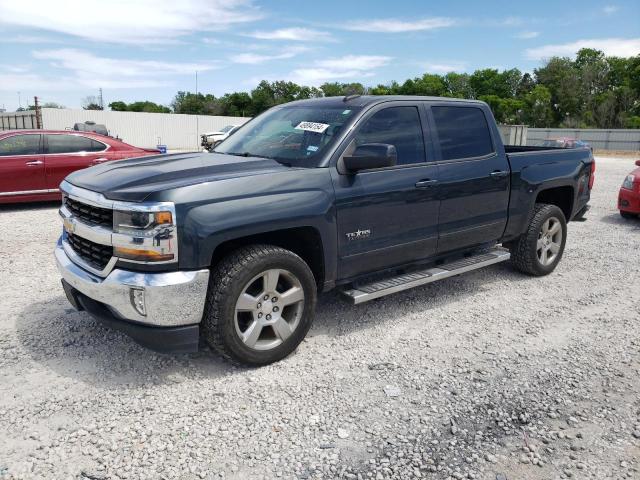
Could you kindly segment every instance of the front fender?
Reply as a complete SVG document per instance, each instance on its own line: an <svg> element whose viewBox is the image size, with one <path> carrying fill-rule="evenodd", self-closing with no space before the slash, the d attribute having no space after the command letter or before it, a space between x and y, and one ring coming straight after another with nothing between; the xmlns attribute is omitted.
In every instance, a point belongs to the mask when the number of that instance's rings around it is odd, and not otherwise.
<svg viewBox="0 0 640 480"><path fill-rule="evenodd" d="M180 205L179 217L183 219L180 226L180 262L182 268L206 268L210 266L215 249L224 242L254 235L299 227L312 227L318 232L322 241L325 272L325 279L335 278L336 250L336 220L333 189L327 168L319 168L271 175L266 178L235 179L212 186L218 195L208 200L200 200Z"/></svg>

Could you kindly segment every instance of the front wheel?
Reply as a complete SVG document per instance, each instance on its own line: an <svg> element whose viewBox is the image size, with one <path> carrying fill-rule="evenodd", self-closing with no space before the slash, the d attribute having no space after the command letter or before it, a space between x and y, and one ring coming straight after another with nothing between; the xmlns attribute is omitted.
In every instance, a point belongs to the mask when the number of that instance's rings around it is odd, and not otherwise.
<svg viewBox="0 0 640 480"><path fill-rule="evenodd" d="M234 362L255 366L265 365L280 360L294 351L307 334L313 320L317 294L316 284L312 273L308 266L299 256L283 248L267 245L254 245L239 249L222 260L212 271L203 321L204 338L210 346Z"/></svg>
<svg viewBox="0 0 640 480"><path fill-rule="evenodd" d="M525 273L536 276L542 276L551 273L556 267L562 257L566 242L567 232L566 220L564 214L560 208L554 205L546 204L536 204L532 218L526 232L517 239L510 247L512 263L516 268Z"/></svg>
<svg viewBox="0 0 640 480"><path fill-rule="evenodd" d="M639 217L637 216L639 215L628 212L620 210L620 214L622 218L627 219L633 219Z"/></svg>

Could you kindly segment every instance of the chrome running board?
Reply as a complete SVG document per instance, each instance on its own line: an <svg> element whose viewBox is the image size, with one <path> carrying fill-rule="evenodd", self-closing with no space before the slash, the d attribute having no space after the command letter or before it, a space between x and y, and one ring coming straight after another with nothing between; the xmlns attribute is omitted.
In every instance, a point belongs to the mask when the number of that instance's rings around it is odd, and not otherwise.
<svg viewBox="0 0 640 480"><path fill-rule="evenodd" d="M430 283L467 272L505 261L510 258L510 252L500 247L496 247L492 250L426 269L400 275L383 280L365 284L358 284L349 289L343 290L342 293L354 304L359 304L394 293Z"/></svg>

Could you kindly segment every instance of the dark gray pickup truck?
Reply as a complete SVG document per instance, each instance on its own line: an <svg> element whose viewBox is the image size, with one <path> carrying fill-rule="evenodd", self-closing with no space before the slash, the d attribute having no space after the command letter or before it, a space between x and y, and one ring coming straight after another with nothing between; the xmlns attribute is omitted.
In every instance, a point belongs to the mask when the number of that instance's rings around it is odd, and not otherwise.
<svg viewBox="0 0 640 480"><path fill-rule="evenodd" d="M64 226L55 254L65 292L72 304L149 347L163 351L194 351L203 341L233 361L259 366L282 359L298 346L311 326L318 293L338 287L355 304L510 259L519 271L538 276L551 273L562 257L567 235L567 222L584 216L594 179L595 164L590 150L503 146L490 109L482 102L440 98L351 96L305 100L275 107L247 123L211 153L161 155L109 163L73 173L62 183L63 201L60 211Z"/></svg>

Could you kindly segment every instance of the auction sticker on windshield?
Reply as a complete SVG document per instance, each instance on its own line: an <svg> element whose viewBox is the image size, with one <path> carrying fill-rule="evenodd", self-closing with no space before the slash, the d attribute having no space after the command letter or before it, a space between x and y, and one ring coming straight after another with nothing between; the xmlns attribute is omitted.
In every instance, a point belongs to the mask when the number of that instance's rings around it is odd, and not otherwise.
<svg viewBox="0 0 640 480"><path fill-rule="evenodd" d="M297 129L317 133L322 133L330 126L327 124L313 122L310 122L302 121L294 128Z"/></svg>

